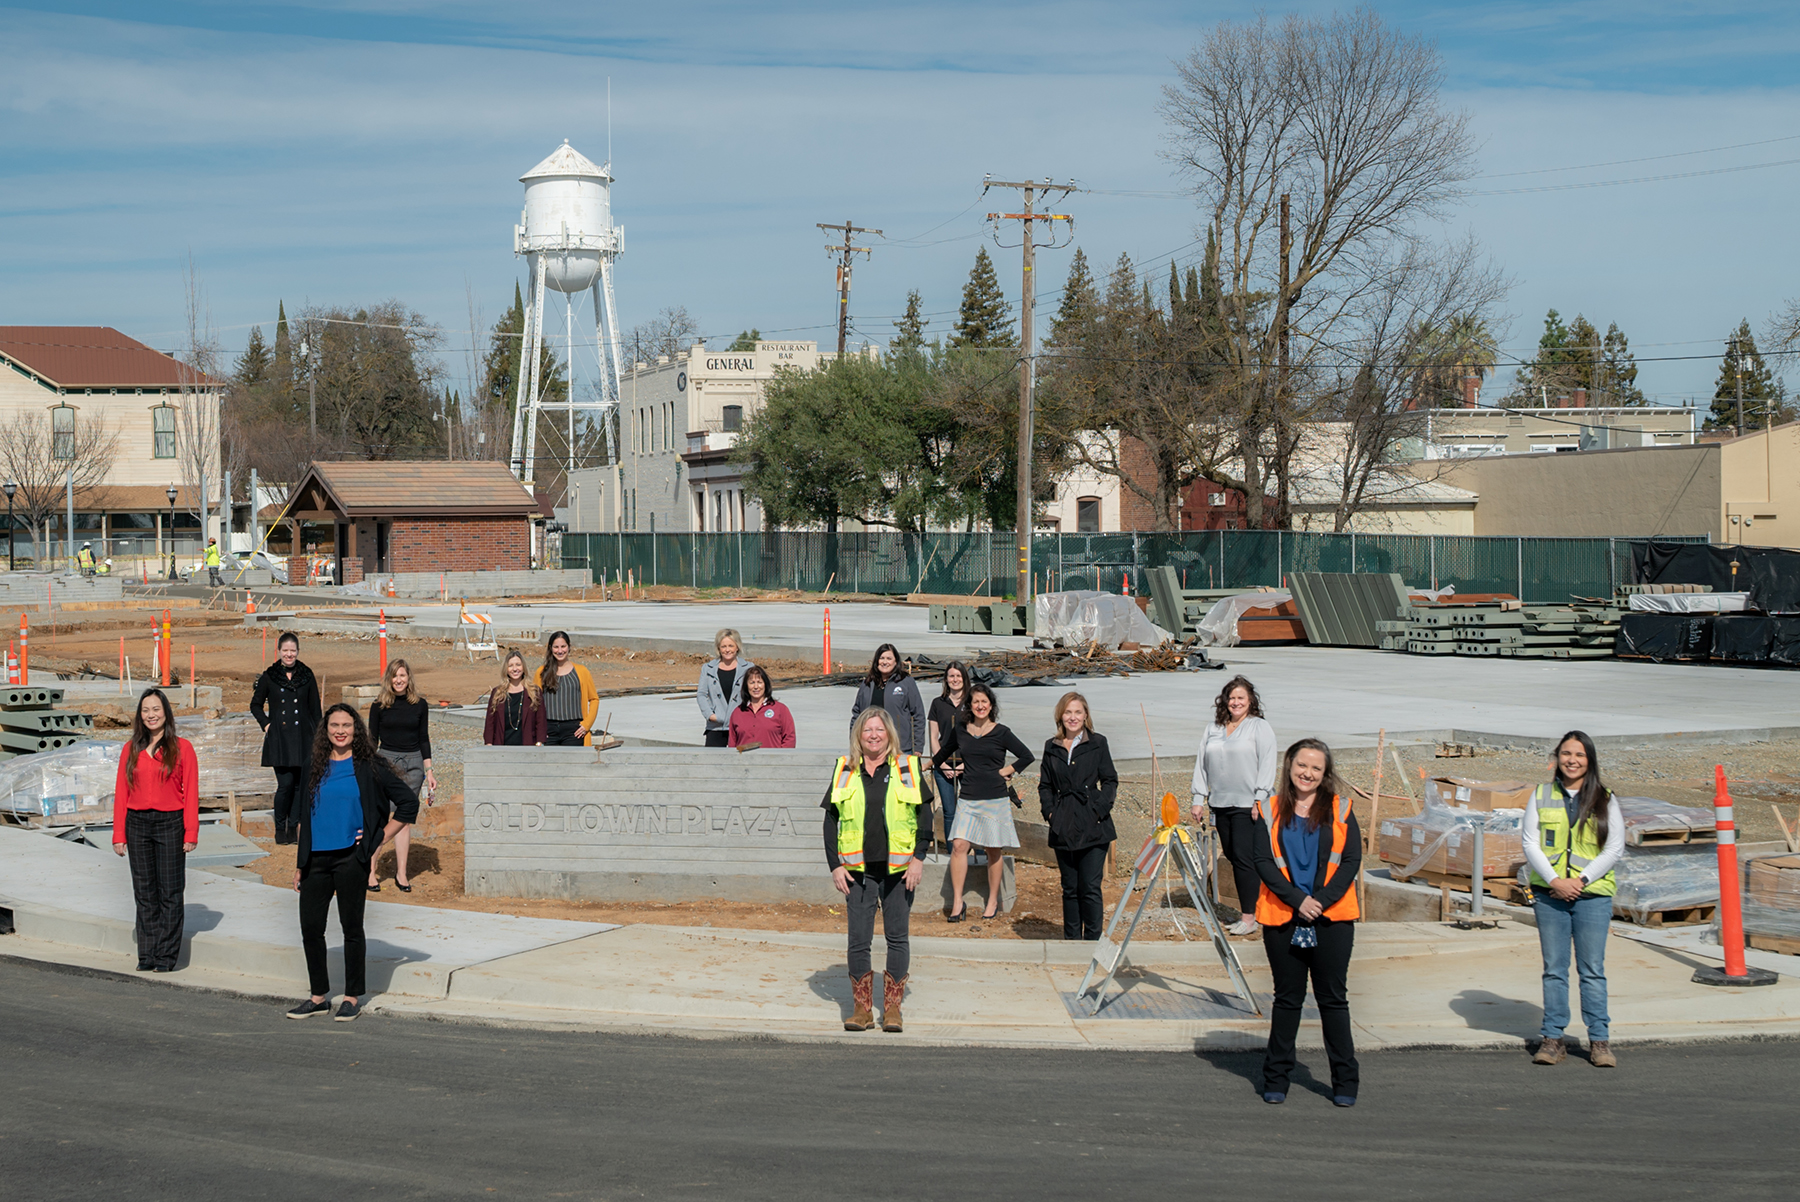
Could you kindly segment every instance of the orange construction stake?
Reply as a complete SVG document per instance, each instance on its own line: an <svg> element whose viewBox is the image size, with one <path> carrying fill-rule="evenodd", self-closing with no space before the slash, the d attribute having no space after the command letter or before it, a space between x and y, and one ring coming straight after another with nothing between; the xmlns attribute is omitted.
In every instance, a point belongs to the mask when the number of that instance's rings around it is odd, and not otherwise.
<svg viewBox="0 0 1800 1202"><path fill-rule="evenodd" d="M17 683L21 686L29 686L29 624L27 615L21 613L18 654L18 664Z"/></svg>
<svg viewBox="0 0 1800 1202"><path fill-rule="evenodd" d="M828 675L831 670L831 625L830 610L828 606L824 608L823 631L823 664L822 673Z"/></svg>
<svg viewBox="0 0 1800 1202"><path fill-rule="evenodd" d="M160 682L163 687L168 687L171 682L172 639L171 632L170 610L165 608L162 625L161 648L161 665Z"/></svg>
<svg viewBox="0 0 1800 1202"><path fill-rule="evenodd" d="M125 637L120 635L119 648L118 672L119 690L122 693L126 692L125 675Z"/></svg>
<svg viewBox="0 0 1800 1202"><path fill-rule="evenodd" d="M385 617L385 607L379 610L379 667L381 675L385 679L388 659L388 646L387 625Z"/></svg>
<svg viewBox="0 0 1800 1202"><path fill-rule="evenodd" d="M190 708L197 708L197 691L195 646L190 644Z"/></svg>

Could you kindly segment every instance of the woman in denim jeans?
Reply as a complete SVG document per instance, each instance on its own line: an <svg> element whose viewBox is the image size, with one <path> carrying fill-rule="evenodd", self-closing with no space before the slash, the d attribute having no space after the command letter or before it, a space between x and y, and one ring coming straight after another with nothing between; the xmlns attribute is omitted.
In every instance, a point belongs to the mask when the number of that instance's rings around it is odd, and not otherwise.
<svg viewBox="0 0 1800 1202"><path fill-rule="evenodd" d="M1555 1065L1568 1057L1563 1034L1570 1020L1569 966L1572 943L1578 975L1582 1016L1590 1044L1589 1060L1596 1067L1617 1067L1610 1045L1604 955L1616 887L1614 868L1625 849L1625 825L1618 801L1601 782L1596 747L1587 733L1572 730L1559 741L1552 761L1553 781L1538 787L1524 812L1521 841L1528 864L1543 963L1543 1020L1540 1045L1532 1060L1539 1065Z"/></svg>

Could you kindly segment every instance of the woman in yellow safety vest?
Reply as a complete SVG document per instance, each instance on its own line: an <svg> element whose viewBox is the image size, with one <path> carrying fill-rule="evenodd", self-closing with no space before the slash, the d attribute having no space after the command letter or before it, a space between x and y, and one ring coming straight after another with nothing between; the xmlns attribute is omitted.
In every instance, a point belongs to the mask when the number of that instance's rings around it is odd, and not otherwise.
<svg viewBox="0 0 1800 1202"><path fill-rule="evenodd" d="M853 1015L844 1022L845 1030L864 1031L874 1026L871 950L875 911L882 910L885 944L883 1031L902 1031L901 1005L908 975L910 906L923 871L923 855L929 844L920 841L921 813L930 814L931 793L918 756L899 754L900 737L886 709L877 707L859 713L851 731L849 755L838 760L823 800L825 855L835 889L847 898L849 971L854 1001Z"/></svg>
<svg viewBox="0 0 1800 1202"><path fill-rule="evenodd" d="M1522 844L1528 864L1543 965L1543 1019L1540 1043L1532 1062L1551 1066L1567 1058L1564 1031L1570 1020L1569 964L1572 943L1578 972L1582 1016L1590 1043L1589 1060L1596 1067L1617 1067L1610 1045L1604 956L1616 885L1614 868L1625 849L1625 824L1618 801L1600 780L1597 750L1589 735L1574 730L1561 738L1552 758L1553 782L1538 786L1522 818Z"/></svg>
<svg viewBox="0 0 1800 1202"><path fill-rule="evenodd" d="M1254 853L1261 886L1255 909L1273 979L1271 1025L1264 1063L1263 1101L1276 1105L1285 1101L1295 1062L1295 1044L1310 979L1330 1065L1334 1105L1355 1106L1360 1081L1347 998L1347 976L1360 909L1355 884L1361 857L1359 827L1335 772L1329 746L1309 737L1288 747L1274 797L1256 806Z"/></svg>

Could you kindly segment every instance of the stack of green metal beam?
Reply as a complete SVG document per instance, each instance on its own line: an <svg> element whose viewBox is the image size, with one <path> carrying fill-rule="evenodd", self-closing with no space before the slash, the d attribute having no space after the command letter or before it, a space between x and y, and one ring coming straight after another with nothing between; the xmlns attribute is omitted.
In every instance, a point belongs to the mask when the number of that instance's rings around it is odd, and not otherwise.
<svg viewBox="0 0 1800 1202"><path fill-rule="evenodd" d="M1611 657L1622 611L1615 606L1582 604L1561 606L1523 605L1513 601L1470 605L1410 605L1397 621L1380 623L1381 647L1418 654L1577 659Z"/></svg>
<svg viewBox="0 0 1800 1202"><path fill-rule="evenodd" d="M1396 621L1410 596L1400 575L1391 573L1338 573L1294 572L1286 577L1309 644L1332 646L1375 647L1383 644L1382 626Z"/></svg>
<svg viewBox="0 0 1800 1202"><path fill-rule="evenodd" d="M92 715L52 709L64 698L64 690L49 688L8 686L0 690L0 758L61 748L88 738L93 722Z"/></svg>

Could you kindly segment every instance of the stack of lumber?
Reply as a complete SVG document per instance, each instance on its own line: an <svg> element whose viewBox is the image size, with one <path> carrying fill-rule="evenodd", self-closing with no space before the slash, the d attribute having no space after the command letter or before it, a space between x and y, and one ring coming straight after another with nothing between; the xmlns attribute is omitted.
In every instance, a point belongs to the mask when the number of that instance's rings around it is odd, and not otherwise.
<svg viewBox="0 0 1800 1202"><path fill-rule="evenodd" d="M1382 648L1418 654L1575 659L1612 657L1622 612L1617 606L1597 604L1533 605L1510 600L1477 604L1411 604L1402 609L1399 620L1377 623Z"/></svg>
<svg viewBox="0 0 1800 1202"><path fill-rule="evenodd" d="M0 690L0 760L18 755L58 749L88 738L94 721L90 714L57 710L53 707L64 699L64 690L38 687L7 686Z"/></svg>

